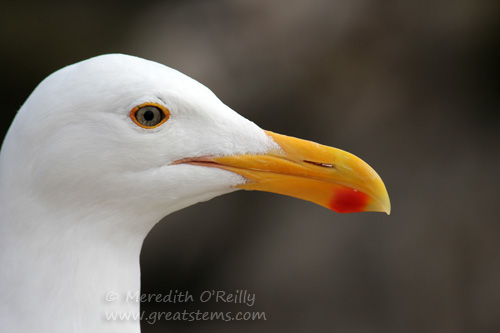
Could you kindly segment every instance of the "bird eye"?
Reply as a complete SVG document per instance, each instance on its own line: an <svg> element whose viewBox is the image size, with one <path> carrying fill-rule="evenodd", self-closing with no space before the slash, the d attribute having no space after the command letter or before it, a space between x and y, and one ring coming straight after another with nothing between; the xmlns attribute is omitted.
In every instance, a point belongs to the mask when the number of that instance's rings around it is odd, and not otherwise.
<svg viewBox="0 0 500 333"><path fill-rule="evenodd" d="M133 121L138 125L144 128L151 129L159 126L165 122L169 117L170 113L166 108L157 104L149 103L147 104L143 104L136 107L131 111L130 116Z"/></svg>

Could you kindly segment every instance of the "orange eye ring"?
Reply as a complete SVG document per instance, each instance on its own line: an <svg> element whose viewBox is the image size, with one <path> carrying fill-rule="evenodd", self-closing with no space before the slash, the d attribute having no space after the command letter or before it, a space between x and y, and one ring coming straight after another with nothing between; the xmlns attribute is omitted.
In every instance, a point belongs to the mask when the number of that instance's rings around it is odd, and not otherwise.
<svg viewBox="0 0 500 333"><path fill-rule="evenodd" d="M166 122L169 118L170 114L169 110L162 105L154 103L143 103L133 108L130 113L130 117L134 123L143 128L150 129L156 128Z"/></svg>

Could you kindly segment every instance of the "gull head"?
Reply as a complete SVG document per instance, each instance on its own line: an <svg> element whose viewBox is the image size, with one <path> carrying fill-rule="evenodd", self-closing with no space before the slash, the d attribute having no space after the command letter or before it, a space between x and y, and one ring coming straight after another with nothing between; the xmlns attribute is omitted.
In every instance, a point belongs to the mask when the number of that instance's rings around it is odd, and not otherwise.
<svg viewBox="0 0 500 333"><path fill-rule="evenodd" d="M154 223L171 212L218 195L241 189L275 192L311 201L338 212L381 211L389 213L390 203L384 184L375 171L359 158L341 150L265 131L227 107L205 86L181 73L164 65L127 55L113 54L97 57L66 67L52 74L38 86L19 111L4 142L0 160L0 180L2 188L15 192L50 209L72 212L79 208L85 211L97 210L121 213L132 216L149 216Z"/></svg>

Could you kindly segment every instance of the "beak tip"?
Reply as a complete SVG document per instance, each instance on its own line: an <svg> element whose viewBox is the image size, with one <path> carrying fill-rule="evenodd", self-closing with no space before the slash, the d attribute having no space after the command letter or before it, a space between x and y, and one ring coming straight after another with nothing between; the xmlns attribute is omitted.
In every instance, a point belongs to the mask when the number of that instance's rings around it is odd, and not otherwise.
<svg viewBox="0 0 500 333"><path fill-rule="evenodd" d="M377 175L378 179L377 190L375 191L375 195L372 197L376 203L378 207L380 212L384 212L388 215L392 214L391 213L391 203L388 192L385 185L380 177Z"/></svg>
<svg viewBox="0 0 500 333"><path fill-rule="evenodd" d="M391 213L391 205L390 200L387 194L386 193L387 197L386 200L382 207L383 207L383 212L384 212L388 215L392 214Z"/></svg>

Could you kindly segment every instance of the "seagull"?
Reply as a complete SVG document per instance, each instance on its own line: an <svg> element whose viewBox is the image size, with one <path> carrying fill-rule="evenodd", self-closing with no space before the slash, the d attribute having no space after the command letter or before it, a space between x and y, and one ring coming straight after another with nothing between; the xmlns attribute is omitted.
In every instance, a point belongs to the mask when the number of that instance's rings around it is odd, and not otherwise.
<svg viewBox="0 0 500 333"><path fill-rule="evenodd" d="M374 211L390 213L390 201L384 184L376 172L364 161L342 150L263 130L225 105L208 88L180 72L158 63L127 55L108 53L60 69L43 80L20 108L2 145L0 159L0 325L2 332L119 332L124 333L141 331L138 316L126 320L109 320L108 313L140 313L140 302L126 298L140 291L139 256L144 239L155 224L170 213L220 195L241 189L272 192L310 201L340 213Z"/></svg>

